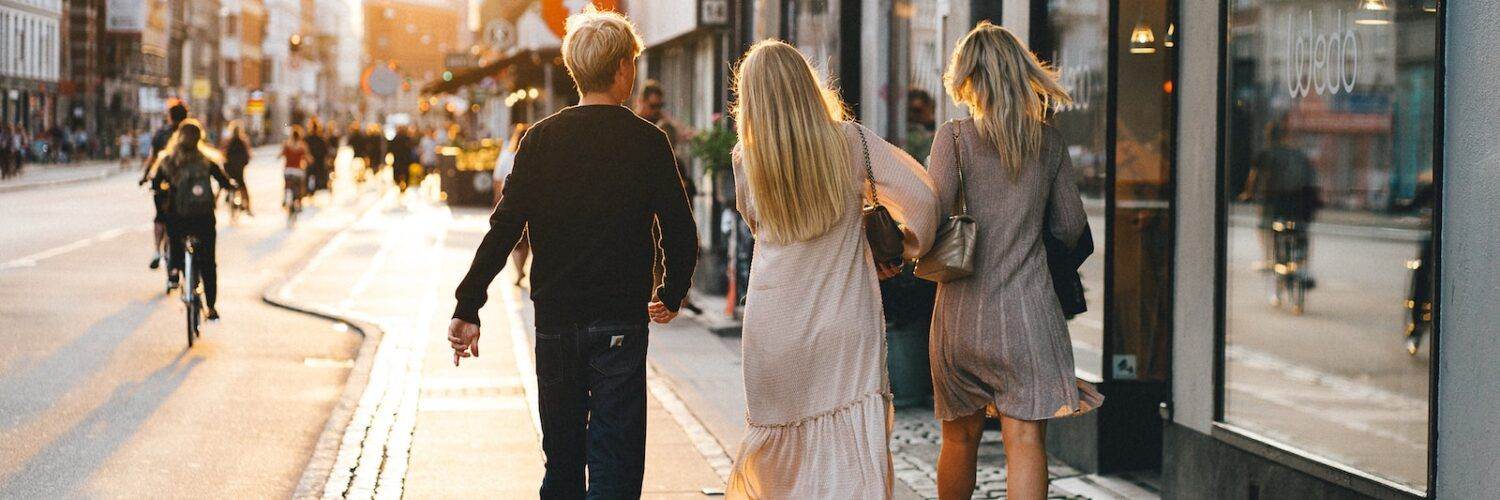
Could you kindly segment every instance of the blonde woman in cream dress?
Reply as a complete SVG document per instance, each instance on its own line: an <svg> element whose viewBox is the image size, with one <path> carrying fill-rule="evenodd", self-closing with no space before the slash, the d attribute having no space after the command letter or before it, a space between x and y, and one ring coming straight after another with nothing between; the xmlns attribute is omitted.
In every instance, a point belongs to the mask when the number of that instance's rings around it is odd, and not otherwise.
<svg viewBox="0 0 1500 500"><path fill-rule="evenodd" d="M802 54L783 42L763 41L749 50L739 68L737 119L741 141L734 154L739 211L757 236L742 334L748 429L727 488L729 498L808 499L879 499L891 496L892 468L888 445L892 416L885 362L884 328L877 274L861 224L861 207L870 195L865 182L866 144L879 200L904 227L906 257L919 257L931 244L937 220L935 190L918 162L858 124L848 121L836 95L821 83Z"/></svg>

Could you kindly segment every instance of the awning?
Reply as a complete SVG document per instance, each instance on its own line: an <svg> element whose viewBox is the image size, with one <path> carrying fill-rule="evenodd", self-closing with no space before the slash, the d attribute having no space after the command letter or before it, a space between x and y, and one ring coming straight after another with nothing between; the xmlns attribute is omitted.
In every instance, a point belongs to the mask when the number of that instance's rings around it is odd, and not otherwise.
<svg viewBox="0 0 1500 500"><path fill-rule="evenodd" d="M511 66L521 65L538 67L544 63L559 55L559 51L552 49L531 51L524 51L474 67L453 71L450 79L444 80L440 78L427 83L421 89L421 95L445 94L455 92L463 88L480 82L489 77L498 76L500 72Z"/></svg>

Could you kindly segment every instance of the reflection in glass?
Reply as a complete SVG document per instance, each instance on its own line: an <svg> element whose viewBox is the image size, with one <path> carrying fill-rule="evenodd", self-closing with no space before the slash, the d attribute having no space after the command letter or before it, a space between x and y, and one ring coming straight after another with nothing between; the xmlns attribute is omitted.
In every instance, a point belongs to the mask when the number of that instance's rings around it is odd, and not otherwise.
<svg viewBox="0 0 1500 500"><path fill-rule="evenodd" d="M794 45L805 54L814 67L824 75L835 75L839 66L839 41L838 2L831 0L785 0L785 10L789 31L787 35L788 41Z"/></svg>
<svg viewBox="0 0 1500 500"><path fill-rule="evenodd" d="M1062 137L1077 175L1097 253L1085 262L1080 270L1089 307L1088 311L1072 319L1068 325L1074 345L1075 363L1080 377L1093 382L1103 382L1103 330L1104 254L1106 222L1104 211L1107 176L1107 115L1108 47L1106 42L1109 9L1106 0L1048 0L1042 8L1034 11L1031 46L1041 59L1053 65L1059 72L1061 82L1074 99L1071 105L1055 110L1051 123Z"/></svg>
<svg viewBox="0 0 1500 500"><path fill-rule="evenodd" d="M1436 14L1420 1L1247 0L1234 3L1229 14L1227 122L1223 183L1229 209L1226 237L1224 420L1230 424L1419 492L1427 489L1429 358L1424 346L1433 317L1430 212L1436 202L1431 178L1435 96Z"/></svg>
<svg viewBox="0 0 1500 500"><path fill-rule="evenodd" d="M937 0L895 0L892 6L890 38L890 79L886 99L891 102L888 127L891 142L899 145L916 160L925 162L930 152L936 125L937 98L945 95L941 79L945 57L941 54L942 46Z"/></svg>
<svg viewBox="0 0 1500 500"><path fill-rule="evenodd" d="M1123 0L1118 3L1119 15L1137 18L1134 28L1121 21L1116 39L1131 41L1117 52L1115 168L1113 178L1113 200L1109 259L1113 278L1109 291L1107 333L1108 374L1114 379L1165 381L1170 373L1170 346L1172 330L1173 208L1172 168L1175 106L1172 96L1175 73L1175 51L1157 47L1155 36L1137 37L1143 29L1149 35L1154 27L1174 24L1174 2L1166 0Z"/></svg>

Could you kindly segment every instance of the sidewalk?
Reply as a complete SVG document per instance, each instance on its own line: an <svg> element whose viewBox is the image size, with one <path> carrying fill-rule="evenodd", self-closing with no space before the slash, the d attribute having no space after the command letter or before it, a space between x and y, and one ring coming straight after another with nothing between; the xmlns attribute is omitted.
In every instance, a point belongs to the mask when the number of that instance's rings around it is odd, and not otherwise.
<svg viewBox="0 0 1500 500"><path fill-rule="evenodd" d="M129 168L121 169L118 160L85 160L85 161L65 163L27 163L21 173L16 177L0 180L0 192L5 192L100 179L116 174L129 172L139 174L139 162L132 163Z"/></svg>
<svg viewBox="0 0 1500 500"><path fill-rule="evenodd" d="M389 197L310 259L307 269L289 282L287 299L353 321L376 345L362 351L349 382L354 396L346 400L347 414L335 413L324 445L313 455L295 498L536 498L543 470L535 402L536 392L532 354L531 306L522 289L510 285L514 275L504 272L492 285L490 302L480 315L484 326L479 358L467 358L456 368L445 336L453 291L487 226L483 210L450 209L421 201L392 201ZM649 398L644 498L700 498L721 492L724 478L699 450L705 431L692 432L692 416L658 378L648 375Z"/></svg>
<svg viewBox="0 0 1500 500"><path fill-rule="evenodd" d="M405 491L410 498L535 498L544 468L534 410L535 393L532 351L533 334L531 305L522 290L507 285L514 276L508 271L497 280L491 302L481 315L486 334L481 338L480 358L463 360L463 367L453 367L451 349L436 329L429 337L420 406ZM653 374L649 377L647 455L643 498L703 498L723 491L723 478L701 453L694 439L677 418L668 407L681 408L674 395Z"/></svg>
<svg viewBox="0 0 1500 500"><path fill-rule="evenodd" d="M716 335L701 323L680 320L653 330L651 356L652 367L665 379L732 458L744 434L744 389L741 374L741 354L738 337ZM936 465L940 442L939 426L929 407L897 410L891 445L896 478L895 499L936 499ZM1049 498L1120 499L1153 499L1159 496L1149 480L1127 477L1088 475L1054 460L1049 468L1053 480ZM980 466L974 499L1005 499L1004 457L998 431L985 431L980 452ZM715 304L699 303L705 309ZM712 324L718 318L705 318Z"/></svg>

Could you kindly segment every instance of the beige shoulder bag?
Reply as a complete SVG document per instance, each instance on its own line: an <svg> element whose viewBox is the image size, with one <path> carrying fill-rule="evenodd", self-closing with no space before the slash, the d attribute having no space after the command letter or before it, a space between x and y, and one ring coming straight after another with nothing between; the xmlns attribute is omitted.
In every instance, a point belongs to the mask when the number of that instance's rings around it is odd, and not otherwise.
<svg viewBox="0 0 1500 500"><path fill-rule="evenodd" d="M974 219L968 214L966 186L963 163L959 152L961 147L956 122L951 128L954 145L954 157L958 180L958 189L951 215L938 229L934 244L928 253L918 260L915 269L915 275L919 278L940 283L950 282L972 275L974 268L974 257L977 240L977 229Z"/></svg>

